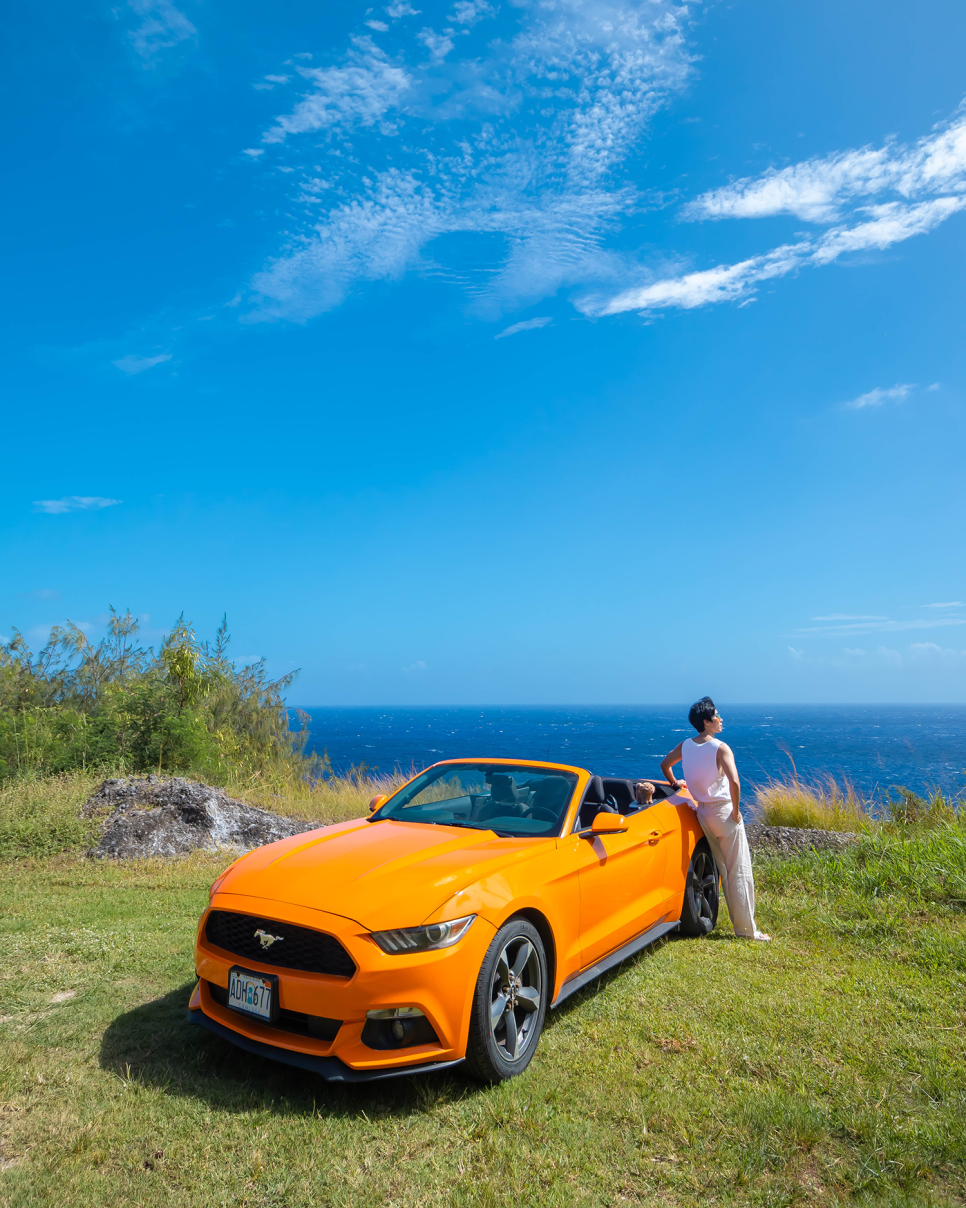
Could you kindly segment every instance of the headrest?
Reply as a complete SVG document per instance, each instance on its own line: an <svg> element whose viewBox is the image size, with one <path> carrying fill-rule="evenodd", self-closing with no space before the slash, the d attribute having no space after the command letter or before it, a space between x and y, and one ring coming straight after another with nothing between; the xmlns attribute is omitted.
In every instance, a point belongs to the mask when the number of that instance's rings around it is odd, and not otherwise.
<svg viewBox="0 0 966 1208"><path fill-rule="evenodd" d="M520 793L516 788L511 775L495 773L491 779L491 801L502 803L518 803L521 798Z"/></svg>
<svg viewBox="0 0 966 1208"><path fill-rule="evenodd" d="M584 795L584 803L602 805L605 803L605 793L602 778L599 776L592 776Z"/></svg>
<svg viewBox="0 0 966 1208"><path fill-rule="evenodd" d="M562 807L570 795L571 789L571 784L565 777L552 775L546 777L535 786L534 806L538 805L546 809L558 809Z"/></svg>

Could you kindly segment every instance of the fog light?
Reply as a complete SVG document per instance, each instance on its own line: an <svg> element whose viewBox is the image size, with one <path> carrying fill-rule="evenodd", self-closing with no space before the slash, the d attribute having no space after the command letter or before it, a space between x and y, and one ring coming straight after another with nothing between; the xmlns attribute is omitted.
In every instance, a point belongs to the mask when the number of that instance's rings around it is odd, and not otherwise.
<svg viewBox="0 0 966 1208"><path fill-rule="evenodd" d="M361 1038L364 1045L379 1050L397 1049L423 1044L439 1044L439 1039L433 1027L420 1009L413 1007L396 1007L368 1010Z"/></svg>

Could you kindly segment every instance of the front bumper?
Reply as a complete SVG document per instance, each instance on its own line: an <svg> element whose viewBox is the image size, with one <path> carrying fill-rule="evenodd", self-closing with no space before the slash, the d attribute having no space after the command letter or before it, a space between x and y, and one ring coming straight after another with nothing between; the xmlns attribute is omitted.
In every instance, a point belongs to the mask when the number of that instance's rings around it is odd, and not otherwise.
<svg viewBox="0 0 966 1208"><path fill-rule="evenodd" d="M355 1070L336 1057L320 1057L263 1043L231 1030L207 1016L201 1009L188 1011L189 1022L203 1026L222 1038L254 1055L277 1061L321 1075L326 1081L350 1083L374 1081L417 1073L437 1071L461 1064L463 1059L416 1063L411 1065L377 1069Z"/></svg>
<svg viewBox="0 0 966 1208"><path fill-rule="evenodd" d="M358 1081L456 1064L465 1054L472 997L482 960L495 931L492 925L478 917L460 943L443 951L405 955L387 955L376 945L365 928L351 920L310 908L229 894L216 894L200 921L196 946L196 966L200 981L189 1003L190 1014L206 1027L245 1050L319 1073L331 1081ZM348 978L292 970L238 956L208 943L204 925L212 908L270 918L327 933L342 943L356 965L356 972ZM208 985L227 990L231 966L239 966L278 976L280 1009L342 1022L332 1040L297 1034L253 1020L215 1001ZM372 1048L361 1040L368 1011L403 1006L419 1008L434 1030L439 1042L389 1050Z"/></svg>

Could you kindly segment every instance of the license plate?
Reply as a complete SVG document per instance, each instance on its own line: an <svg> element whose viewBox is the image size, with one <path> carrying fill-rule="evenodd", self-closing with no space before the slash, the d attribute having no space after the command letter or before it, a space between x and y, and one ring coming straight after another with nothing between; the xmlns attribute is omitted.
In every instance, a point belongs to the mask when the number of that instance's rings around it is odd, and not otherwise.
<svg viewBox="0 0 966 1208"><path fill-rule="evenodd" d="M240 968L234 967L229 972L228 1005L231 1009L270 1023L277 1016L278 980L276 976L257 973Z"/></svg>

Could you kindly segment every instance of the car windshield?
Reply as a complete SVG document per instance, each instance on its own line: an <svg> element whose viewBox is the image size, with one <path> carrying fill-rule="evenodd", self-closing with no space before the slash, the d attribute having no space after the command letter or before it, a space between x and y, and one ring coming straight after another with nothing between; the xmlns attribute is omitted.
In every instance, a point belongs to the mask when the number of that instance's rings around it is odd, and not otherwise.
<svg viewBox="0 0 966 1208"><path fill-rule="evenodd" d="M548 837L558 832L577 783L577 774L554 768L524 767L491 763L468 763L430 768L390 798L372 817L372 822L384 819L465 827L516 837Z"/></svg>

